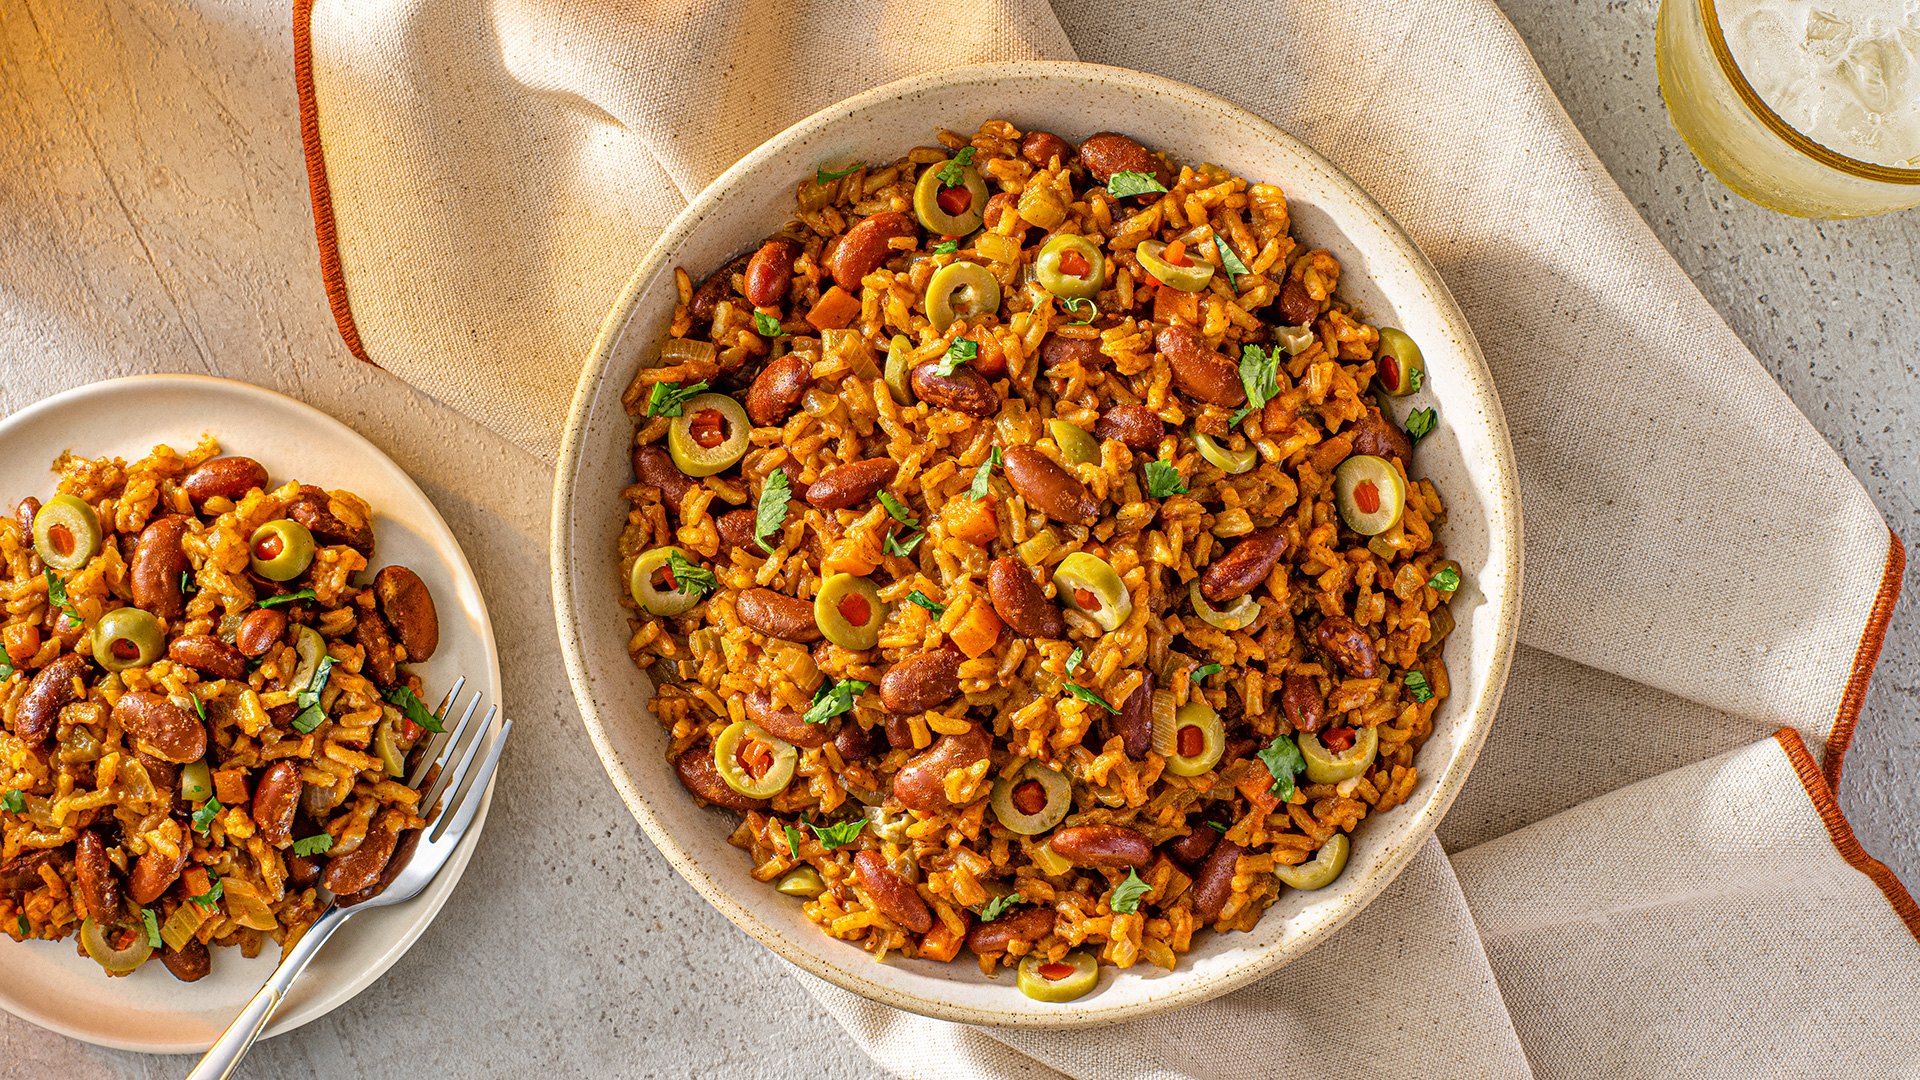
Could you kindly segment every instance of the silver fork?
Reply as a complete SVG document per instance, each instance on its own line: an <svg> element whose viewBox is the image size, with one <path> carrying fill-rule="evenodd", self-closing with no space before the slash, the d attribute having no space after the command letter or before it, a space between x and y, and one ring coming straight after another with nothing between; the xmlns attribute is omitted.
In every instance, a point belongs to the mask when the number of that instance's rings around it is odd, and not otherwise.
<svg viewBox="0 0 1920 1080"><path fill-rule="evenodd" d="M478 723L473 722L482 696L476 690L457 725L433 738L406 783L417 790L436 763L443 767L418 805L430 808L446 793L446 802L437 815L427 812L428 824L414 836L414 848L408 853L405 839L392 857L406 861L381 893L346 908L335 905L336 898L321 885L320 897L328 909L284 957L272 976L190 1074L186 1080L226 1080L276 1012L290 986L340 925L362 911L404 902L415 897L441 871L471 825L514 723L504 719L497 733L487 740L499 707L489 707ZM447 695L437 714L443 728L466 681L462 677Z"/></svg>

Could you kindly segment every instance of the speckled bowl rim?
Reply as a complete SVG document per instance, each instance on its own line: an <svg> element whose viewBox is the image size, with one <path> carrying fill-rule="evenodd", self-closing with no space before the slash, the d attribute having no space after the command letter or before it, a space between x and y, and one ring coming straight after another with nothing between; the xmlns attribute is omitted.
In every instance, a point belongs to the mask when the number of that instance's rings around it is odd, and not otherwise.
<svg viewBox="0 0 1920 1080"><path fill-rule="evenodd" d="M1470 774L1498 705L1517 636L1521 582L1522 531L1515 459L1494 383L1468 324L1443 280L1408 234L1364 190L1318 153L1257 115L1213 94L1179 82L1126 69L1083 63L1047 61L981 65L908 78L874 88L815 113L770 139L713 180L672 222L646 253L608 314L581 374L565 431L556 474L550 555L555 616L567 671L585 727L620 796L658 849L686 880L733 923L795 965L869 1000L934 1018L981 1025L1052 1030L1105 1026L1204 1002L1246 986L1317 947L1379 896L1420 852ZM1007 1010L989 1010L909 993L870 978L861 968L874 966L863 952L850 964L837 964L801 948L716 883L654 813L644 792L626 770L595 703L570 585L578 568L570 564L572 484L579 471L591 406L640 295L657 273L670 270L673 254L727 196L766 163L799 141L826 141L830 132L891 100L970 83L989 93L994 83L1056 79L1123 93L1171 98L1246 125L1325 172L1346 197L1395 243L1385 254L1411 269L1468 356L1472 391L1493 443L1486 525L1500 537L1493 546L1504 591L1487 597L1495 611L1491 669L1477 700L1450 699L1449 706L1468 708L1459 752L1403 841L1344 902L1344 910L1302 934L1235 957L1217 977L1146 999L1103 1007L1095 994L1084 1008L1043 1013L1023 1010L1029 1000L1010 990Z"/></svg>

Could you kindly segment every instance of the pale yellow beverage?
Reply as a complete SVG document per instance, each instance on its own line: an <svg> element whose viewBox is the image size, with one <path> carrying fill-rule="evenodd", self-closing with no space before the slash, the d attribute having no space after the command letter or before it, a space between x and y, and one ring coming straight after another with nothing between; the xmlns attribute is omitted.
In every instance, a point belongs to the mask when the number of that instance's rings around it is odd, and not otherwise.
<svg viewBox="0 0 1920 1080"><path fill-rule="evenodd" d="M1833 218L1871 215L1920 205L1920 0L1663 0L1659 16L1657 58L1660 81L1673 123L1703 165L1741 195L1761 205L1795 216Z"/></svg>

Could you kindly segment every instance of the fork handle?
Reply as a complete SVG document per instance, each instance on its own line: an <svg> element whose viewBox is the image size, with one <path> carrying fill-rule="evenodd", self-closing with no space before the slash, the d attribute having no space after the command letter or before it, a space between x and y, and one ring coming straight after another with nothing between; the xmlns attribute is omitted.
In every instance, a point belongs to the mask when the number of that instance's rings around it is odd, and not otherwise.
<svg viewBox="0 0 1920 1080"><path fill-rule="evenodd" d="M352 911L335 907L325 913L290 950L259 992L242 1010L227 1030L212 1046L196 1068L188 1075L187 1080L226 1080L262 1032L284 998L287 989Z"/></svg>

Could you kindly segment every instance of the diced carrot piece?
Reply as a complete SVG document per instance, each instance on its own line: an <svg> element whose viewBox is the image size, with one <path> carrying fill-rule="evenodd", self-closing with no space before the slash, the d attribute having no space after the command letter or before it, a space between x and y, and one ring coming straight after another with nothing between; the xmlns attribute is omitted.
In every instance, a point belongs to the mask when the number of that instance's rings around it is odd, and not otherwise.
<svg viewBox="0 0 1920 1080"><path fill-rule="evenodd" d="M956 646L969 658L977 658L993 648L1004 625L989 603L977 601L968 610L961 623L950 635Z"/></svg>
<svg viewBox="0 0 1920 1080"><path fill-rule="evenodd" d="M1196 327L1199 321L1198 294L1181 291L1170 287L1163 286L1155 292L1153 314L1154 321L1169 324L1177 322Z"/></svg>
<svg viewBox="0 0 1920 1080"><path fill-rule="evenodd" d="M1237 789L1249 802L1263 813L1271 813L1280 803L1279 797L1271 792L1274 779L1264 762L1256 761L1253 771L1237 785Z"/></svg>
<svg viewBox="0 0 1920 1080"><path fill-rule="evenodd" d="M985 546L998 537L997 521L991 506L992 497L976 501L965 495L948 500L941 511L949 534L975 544Z"/></svg>
<svg viewBox="0 0 1920 1080"><path fill-rule="evenodd" d="M919 953L920 958L948 961L953 960L964 942L964 936L953 933L944 922L936 919L932 928L923 938Z"/></svg>
<svg viewBox="0 0 1920 1080"><path fill-rule="evenodd" d="M229 806L244 804L251 798L247 785L245 770L216 770L212 776L216 796L222 804Z"/></svg>
<svg viewBox="0 0 1920 1080"><path fill-rule="evenodd" d="M842 329L850 325L859 314L861 307L861 300L836 284L823 294L804 318L819 330Z"/></svg>
<svg viewBox="0 0 1920 1080"><path fill-rule="evenodd" d="M211 890L211 884L208 872L203 866L195 865L189 867L182 872L181 879L187 896L203 896Z"/></svg>

